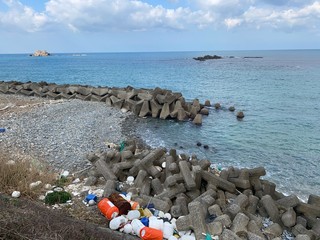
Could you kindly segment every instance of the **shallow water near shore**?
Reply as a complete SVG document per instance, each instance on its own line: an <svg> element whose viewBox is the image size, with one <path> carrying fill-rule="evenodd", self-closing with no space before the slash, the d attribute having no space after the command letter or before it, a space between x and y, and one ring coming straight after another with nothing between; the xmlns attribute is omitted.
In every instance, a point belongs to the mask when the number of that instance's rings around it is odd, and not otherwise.
<svg viewBox="0 0 320 240"><path fill-rule="evenodd" d="M214 164L224 167L230 166L249 167L265 166L267 173L266 177L277 184L277 189L287 194L294 193L304 200L311 193L320 195L320 179L318 163L320 159L320 103L320 50L298 50L294 51L248 51L226 52L179 52L157 53L117 53L73 54L58 54L45 58L35 58L24 55L0 55L0 80L37 81L77 84L124 87L129 85L138 88L165 88L180 92L189 100L199 98L202 103L208 98L212 103L220 102L224 109L218 111L211 109L208 117L204 117L202 127L197 127L188 122L165 121L157 119L142 119L137 122L137 131L146 142L154 147L161 146L178 149L182 152L195 153L199 159L207 158ZM215 54L223 56L223 59L201 62L191 59L206 54ZM236 119L235 114L226 109L232 105L245 112L245 117L241 122ZM209 146L209 150L196 145L198 141ZM246 57L263 57L261 58L244 58Z"/></svg>

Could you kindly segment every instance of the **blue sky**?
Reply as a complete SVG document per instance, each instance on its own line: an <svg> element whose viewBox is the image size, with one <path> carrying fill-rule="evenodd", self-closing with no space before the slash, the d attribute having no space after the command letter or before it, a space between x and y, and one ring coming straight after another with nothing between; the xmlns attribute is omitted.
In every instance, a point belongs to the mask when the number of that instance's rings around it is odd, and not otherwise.
<svg viewBox="0 0 320 240"><path fill-rule="evenodd" d="M291 49L320 49L320 1L308 0L148 0L35 0L0 0L0 53L28 53L40 49L45 49L50 52L115 52L142 51L175 51L220 50Z"/></svg>

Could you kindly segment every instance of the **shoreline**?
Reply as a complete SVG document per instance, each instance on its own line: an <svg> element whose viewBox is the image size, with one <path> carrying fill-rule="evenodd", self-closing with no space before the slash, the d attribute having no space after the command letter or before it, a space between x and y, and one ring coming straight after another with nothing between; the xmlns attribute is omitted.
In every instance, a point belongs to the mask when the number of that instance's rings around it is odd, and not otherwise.
<svg viewBox="0 0 320 240"><path fill-rule="evenodd" d="M148 202L150 197L154 200L158 199L158 208L164 212L172 211L180 206L177 198L177 194L189 201L201 212L201 204L197 199L202 195L204 203L221 208L224 217L230 216L230 225L221 229L222 235L233 234L231 224L237 224L237 216L262 224L260 218L270 216L273 224L261 231L275 237L288 229L296 236L300 234L308 234L311 240L318 232L317 224L312 225L312 230L298 223L292 209L297 212L297 216L302 217L320 209L318 205L319 196L310 194L308 203L300 202L296 195L286 196L276 190L276 185L271 181L259 179L266 174L264 167L249 169L241 169L230 167L221 171L216 175L218 169L212 169L210 161L192 158L185 154L177 155L176 150L172 149L168 152L161 148L146 150L149 146L140 137L135 128L135 115L128 113L124 113L103 103L78 100L58 100L54 101L11 95L0 94L0 103L5 98L11 100L11 107L4 109L0 119L0 124L8 124L8 130L0 134L1 148L4 147L15 153L19 153L18 148L23 147L21 155L26 154L29 158L49 159L49 163L56 170L71 170L82 169L86 166L94 166L95 172L104 177L107 187L111 177L110 172L119 169L114 167L122 163L127 163L133 166L129 171L120 167L116 180L122 182L132 173L138 179L141 171L148 173L158 180L159 186L163 191L153 195L157 189L150 181L137 182L132 192L147 191L141 195L135 195L134 199L144 205ZM120 143L133 137L136 142L133 147L127 145L123 152L108 148L106 141L108 137L108 143ZM174 166L173 172L166 177L166 167L162 168L162 163L170 163L168 170ZM294 221L295 226L279 217L290 214L290 220ZM195 187L193 183L196 173L200 179L199 186ZM117 189L105 188L104 197ZM165 187L169 180L177 181L171 188ZM202 223L203 228L207 226L204 222L205 215L197 216ZM306 218L307 222L317 221L318 211L315 217ZM183 220L179 220L177 213L179 228L184 229ZM104 160L108 152L113 153L108 161ZM200 229L195 228L196 236L201 236ZM71 147L72 152L72 156L68 157L68 151ZM195 214L188 204L190 215ZM260 217L254 217L253 213L258 213ZM28 107L19 108L18 104ZM51 147L46 146L53 140ZM202 181L206 181L207 185L202 185ZM277 226L276 232L271 226ZM50 149L50 154L44 155L40 153L48 153ZM123 162L119 162L120 158L124 158ZM283 228L282 223L289 228Z"/></svg>
<svg viewBox="0 0 320 240"><path fill-rule="evenodd" d="M0 134L1 150L6 151L17 157L27 157L31 159L36 158L40 160L44 160L50 165L57 170L80 170L86 167L90 164L86 159L86 155L91 152L102 150L107 150L107 143L110 142L118 144L127 138L121 126L130 113L125 113L99 102L89 102L78 100L51 100L35 97L29 97L17 95L0 94L0 103L6 102L5 105L9 107L1 111L0 120L1 128L5 128L5 132Z"/></svg>
<svg viewBox="0 0 320 240"><path fill-rule="evenodd" d="M21 95L5 94L0 93L0 103L6 102L10 107L1 111L0 122L0 127L5 128L9 126L5 133L1 133L0 138L0 150L6 152L19 159L39 159L40 162L44 160L51 167L55 170L81 171L93 165L87 159L87 154L109 150L107 144L110 143L119 145L122 141L135 139L138 149L150 149L155 148L149 145L137 130L136 127L141 119L136 116L132 113L122 113L119 109L108 106L104 103L100 102L96 102L84 101L76 99L64 100L53 100L37 97L30 97ZM78 129L77 134L81 135L88 133L89 126L98 130L87 139L87 142L83 142L84 148L79 148L78 144L82 139L73 140L74 134L65 137L67 141L61 142L62 137L59 130L64 129L63 135L70 126L67 122L70 117L77 119ZM52 142L53 150L38 139L38 135L44 134L48 134L47 128L51 122L55 133L48 136ZM101 116L97 109L93 110L94 114L81 120L81 115L77 115L85 109L89 110L98 106L100 111L103 109L108 117ZM66 111L81 106L73 115L69 112L64 116L56 116L56 111ZM30 125L30 120L37 123L25 129L21 126ZM307 198L302 198L297 195L301 201L307 202ZM32 131L31 127L37 125L36 132ZM98 119L103 119L103 124L98 124ZM41 119L41 113L45 113L45 119ZM177 149L178 152L185 153L184 149ZM76 149L75 151L69 150L72 148ZM1 126L4 124L10 124L6 126ZM54 149L61 149L58 152ZM269 176L268 180L273 181ZM95 121L91 122L94 117ZM10 141L9 145L6 141ZM18 146L14 145L18 142ZM226 168L230 166L222 166Z"/></svg>

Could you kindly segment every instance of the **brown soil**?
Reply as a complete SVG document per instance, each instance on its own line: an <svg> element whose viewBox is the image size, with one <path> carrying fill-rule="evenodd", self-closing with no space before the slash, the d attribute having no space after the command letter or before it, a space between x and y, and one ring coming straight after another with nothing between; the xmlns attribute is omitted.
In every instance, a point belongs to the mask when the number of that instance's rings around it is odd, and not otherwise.
<svg viewBox="0 0 320 240"><path fill-rule="evenodd" d="M86 221L74 219L64 212L60 210L53 210L48 208L42 204L35 201L31 201L27 199L16 199L0 194L0 239L38 239L49 240L53 239L57 240L64 239L71 239L84 240L95 239L114 240L119 239L132 240L136 240L139 238L129 235L125 235L106 228L107 224L103 226ZM101 214L100 218L104 222L104 217Z"/></svg>

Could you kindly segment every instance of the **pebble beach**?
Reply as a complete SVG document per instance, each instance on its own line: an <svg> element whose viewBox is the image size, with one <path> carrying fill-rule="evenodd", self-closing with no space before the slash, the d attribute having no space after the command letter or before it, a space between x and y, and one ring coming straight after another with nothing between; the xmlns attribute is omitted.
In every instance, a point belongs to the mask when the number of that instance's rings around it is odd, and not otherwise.
<svg viewBox="0 0 320 240"><path fill-rule="evenodd" d="M72 100L57 100L57 101L34 97L28 97L16 95L8 95L0 94L1 111L0 112L0 122L1 128L5 128L5 132L0 134L0 148L4 151L6 150L12 154L27 156L36 159L45 161L56 170L65 170L74 171L82 169L91 164L86 159L86 155L91 152L99 149L104 150L108 149L107 143L119 143L126 138L121 128L125 120L132 113L123 113L117 109L111 107L107 107L104 103L83 101L74 99Z"/></svg>

